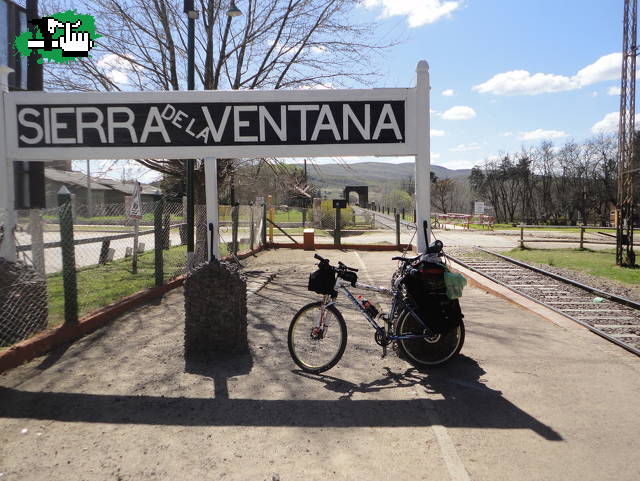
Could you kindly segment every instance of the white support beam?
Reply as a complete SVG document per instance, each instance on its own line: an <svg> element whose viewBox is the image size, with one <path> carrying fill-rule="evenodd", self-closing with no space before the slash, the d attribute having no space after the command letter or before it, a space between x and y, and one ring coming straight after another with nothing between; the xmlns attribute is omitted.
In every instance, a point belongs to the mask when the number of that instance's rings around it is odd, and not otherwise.
<svg viewBox="0 0 640 481"><path fill-rule="evenodd" d="M13 161L9 160L7 154L7 142L5 120L5 98L8 91L8 75L14 70L4 65L0 65L0 226L1 230L0 235L0 257L5 259L11 262L15 262L17 258L14 234L16 223L14 184Z"/></svg>
<svg viewBox="0 0 640 481"><path fill-rule="evenodd" d="M430 199L430 130L429 67L427 62L423 60L417 64L416 103L415 136L416 142L415 171L416 204L417 248L418 252L425 252L429 241L430 219L431 210ZM423 221L427 221L426 237Z"/></svg>
<svg viewBox="0 0 640 481"><path fill-rule="evenodd" d="M205 184L207 224L208 240L207 244L209 248L207 254L209 262L211 259L211 253L219 260L219 226L218 203L217 170L217 158L213 157L204 157ZM211 234L210 225L213 225L213 235Z"/></svg>

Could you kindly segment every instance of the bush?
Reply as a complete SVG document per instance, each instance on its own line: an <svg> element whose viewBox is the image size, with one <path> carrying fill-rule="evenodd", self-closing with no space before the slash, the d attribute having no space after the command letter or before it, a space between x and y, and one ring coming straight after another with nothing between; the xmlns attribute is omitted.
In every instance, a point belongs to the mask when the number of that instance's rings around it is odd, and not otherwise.
<svg viewBox="0 0 640 481"><path fill-rule="evenodd" d="M326 229L335 229L335 211L332 200L323 200L321 203L321 225ZM341 229L353 225L353 211L352 207L349 206L341 211Z"/></svg>

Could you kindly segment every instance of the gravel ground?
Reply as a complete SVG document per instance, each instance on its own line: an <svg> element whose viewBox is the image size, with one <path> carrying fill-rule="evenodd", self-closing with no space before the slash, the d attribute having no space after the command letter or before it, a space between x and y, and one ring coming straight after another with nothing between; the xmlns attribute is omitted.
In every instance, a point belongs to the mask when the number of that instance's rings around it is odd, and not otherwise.
<svg viewBox="0 0 640 481"><path fill-rule="evenodd" d="M564 268L539 263L527 262L531 265L562 276L615 295L621 296L640 303L640 286L635 286L626 284L610 279L603 278L592 275L576 269ZM454 257L457 257L469 253L474 249L458 247L445 248L446 253ZM488 258L492 257L487 255Z"/></svg>
<svg viewBox="0 0 640 481"><path fill-rule="evenodd" d="M640 303L640 286L632 286L618 282L614 280L599 277L574 269L557 267L546 264L530 263L530 264L553 273L563 276L609 293L628 298Z"/></svg>

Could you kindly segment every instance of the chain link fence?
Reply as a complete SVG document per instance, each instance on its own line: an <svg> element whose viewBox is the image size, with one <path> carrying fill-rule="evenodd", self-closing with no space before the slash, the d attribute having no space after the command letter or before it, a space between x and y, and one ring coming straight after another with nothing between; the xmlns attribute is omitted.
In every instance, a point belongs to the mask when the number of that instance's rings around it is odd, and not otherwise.
<svg viewBox="0 0 640 481"><path fill-rule="evenodd" d="M17 227L14 234L19 260L13 264L0 259L0 349L26 338L42 329L70 322L144 289L165 284L187 272L187 245L186 210L183 202L158 197L153 202L143 202L140 220L128 218L130 207L127 203L96 205L89 209L70 200L66 201L57 209L17 211ZM314 205L307 207L248 205L220 205L219 210L219 257L241 257L268 244L303 244L304 230L313 227L315 244L338 245L379 245L396 246L412 242L415 229L411 222L400 220L397 224L394 215L354 206L336 210L331 200L315 201ZM194 265L207 261L210 235L205 205L195 205Z"/></svg>
<svg viewBox="0 0 640 481"><path fill-rule="evenodd" d="M60 207L44 210L16 211L17 223L14 235L18 257L17 262L8 262L0 257L0 350L47 328L70 322L146 288L163 285L187 272L187 245L186 210L181 202L160 198L153 202L143 202L140 220L128 218L129 207L126 203L95 205L90 213L86 207L70 201ZM242 256L243 252L262 248L264 235L264 208L260 205L219 206L220 257L232 255ZM205 205L197 205L195 211L195 241L194 264L207 261L208 233ZM6 218L1 216L0 225L6 225Z"/></svg>

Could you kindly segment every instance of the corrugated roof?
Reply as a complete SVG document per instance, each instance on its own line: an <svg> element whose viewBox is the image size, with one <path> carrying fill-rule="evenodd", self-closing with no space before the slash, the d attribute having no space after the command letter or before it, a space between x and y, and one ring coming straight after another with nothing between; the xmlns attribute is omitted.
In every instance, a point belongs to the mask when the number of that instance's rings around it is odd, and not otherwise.
<svg viewBox="0 0 640 481"><path fill-rule="evenodd" d="M68 184L86 188L87 186L87 177L84 173L76 171L68 171L49 168L45 168L45 178L56 182ZM94 190L108 191L113 190L119 191L127 195L132 195L133 191L133 183L127 182L123 182L113 179L99 178L91 177L91 189ZM146 184L141 184L141 194L155 194L157 187Z"/></svg>
<svg viewBox="0 0 640 481"><path fill-rule="evenodd" d="M56 182L74 185L85 188L87 187L87 176L81 172L73 171L67 171L50 168L45 168L44 171L45 178ZM105 191L112 190L108 187L98 183L93 178L90 184L92 190L101 190Z"/></svg>
<svg viewBox="0 0 640 481"><path fill-rule="evenodd" d="M132 195L133 191L134 184L131 182L124 182L112 179L99 178L101 179L94 179L95 181L100 183L100 184L108 186L113 189L124 193L127 195ZM157 187L141 183L141 194L155 194Z"/></svg>

